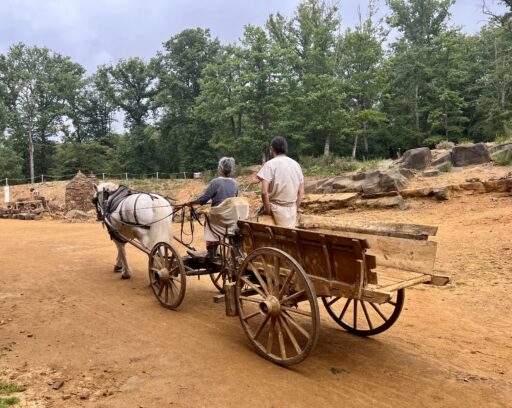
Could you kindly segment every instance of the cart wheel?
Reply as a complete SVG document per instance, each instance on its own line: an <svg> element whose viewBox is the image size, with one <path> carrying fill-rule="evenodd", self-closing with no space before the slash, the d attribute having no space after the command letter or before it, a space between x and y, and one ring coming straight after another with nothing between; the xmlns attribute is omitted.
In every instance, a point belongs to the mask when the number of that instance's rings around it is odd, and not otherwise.
<svg viewBox="0 0 512 408"><path fill-rule="evenodd" d="M181 257L172 245L164 242L160 242L155 245L151 251L149 258L149 277L151 287L157 299L161 305L169 309L174 309L180 305L184 298L186 287L186 281L185 268Z"/></svg>
<svg viewBox="0 0 512 408"><path fill-rule="evenodd" d="M310 353L317 342L319 331L319 311L315 289L301 265L288 254L278 249L266 247L255 250L246 257L241 267L236 284L236 297L240 321L247 336L261 356L279 365L290 366L303 361Z"/></svg>
<svg viewBox="0 0 512 408"><path fill-rule="evenodd" d="M386 330L392 326L398 318L402 310L405 299L405 289L399 289L388 302L381 304L358 300L336 297L323 297L322 301L328 312L335 322L349 332L361 336L368 336L378 334Z"/></svg>
<svg viewBox="0 0 512 408"><path fill-rule="evenodd" d="M224 283L230 280L234 273L235 267L235 262L233 254L230 246L226 244L221 243L218 248L219 254L218 270L214 272L209 275L214 285L220 293L224 293Z"/></svg>

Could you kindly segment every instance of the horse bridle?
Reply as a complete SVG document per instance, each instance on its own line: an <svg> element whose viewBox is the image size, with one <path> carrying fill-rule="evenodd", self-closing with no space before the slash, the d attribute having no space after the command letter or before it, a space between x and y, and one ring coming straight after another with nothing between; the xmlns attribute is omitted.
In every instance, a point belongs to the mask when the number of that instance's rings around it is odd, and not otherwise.
<svg viewBox="0 0 512 408"><path fill-rule="evenodd" d="M107 201L109 195L109 191L102 190L101 193L102 197L102 201L100 206L100 193L98 190L92 199L92 202L95 206L97 218L97 221L104 221L105 215L104 210L106 201Z"/></svg>

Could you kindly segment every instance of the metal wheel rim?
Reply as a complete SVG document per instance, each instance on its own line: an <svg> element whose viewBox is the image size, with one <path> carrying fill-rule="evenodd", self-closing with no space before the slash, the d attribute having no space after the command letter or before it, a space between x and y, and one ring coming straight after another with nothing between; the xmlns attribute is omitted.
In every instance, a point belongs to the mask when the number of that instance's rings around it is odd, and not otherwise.
<svg viewBox="0 0 512 408"><path fill-rule="evenodd" d="M333 297L323 297L322 301L329 314L337 324L349 332L361 336L367 336L379 334L388 329L394 324L400 315L405 301L405 289L400 289L396 292L396 296L386 303L380 305L375 303L352 299ZM362 327L362 324L366 321L366 325ZM385 306L388 309L384 310Z"/></svg>
<svg viewBox="0 0 512 408"><path fill-rule="evenodd" d="M181 257L175 248L171 244L164 242L159 242L153 248L149 256L149 264L148 268L150 284L154 294L160 304L169 309L174 309L178 307L183 300L186 289L186 279L185 268Z"/></svg>

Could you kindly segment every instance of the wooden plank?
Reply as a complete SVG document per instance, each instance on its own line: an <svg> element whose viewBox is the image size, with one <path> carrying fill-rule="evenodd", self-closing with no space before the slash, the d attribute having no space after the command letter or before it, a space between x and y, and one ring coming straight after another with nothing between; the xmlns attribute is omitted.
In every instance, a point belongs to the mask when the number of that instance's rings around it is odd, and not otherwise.
<svg viewBox="0 0 512 408"><path fill-rule="evenodd" d="M402 281L391 285L380 287L380 290L391 292L396 291L400 289L410 287L415 285L421 283L429 282L431 280L431 276L429 275L420 275L416 277L411 279Z"/></svg>
<svg viewBox="0 0 512 408"><path fill-rule="evenodd" d="M429 241L413 240L400 238L349 232L335 231L324 228L311 230L320 233L327 233L339 235L346 237L362 238L366 240L370 247L367 251L367 253L376 257L377 267L376 272L378 273L382 266L391 270L413 272L427 274L432 274L433 272L437 246L437 242Z"/></svg>
<svg viewBox="0 0 512 408"><path fill-rule="evenodd" d="M310 229L328 229L332 231L340 231L369 234L410 239L419 240L427 240L429 236L435 236L438 228L433 226L414 224L392 223L368 222L363 222L347 220L334 219L331 217L326 217L311 215L301 215L300 220L298 224L299 228Z"/></svg>

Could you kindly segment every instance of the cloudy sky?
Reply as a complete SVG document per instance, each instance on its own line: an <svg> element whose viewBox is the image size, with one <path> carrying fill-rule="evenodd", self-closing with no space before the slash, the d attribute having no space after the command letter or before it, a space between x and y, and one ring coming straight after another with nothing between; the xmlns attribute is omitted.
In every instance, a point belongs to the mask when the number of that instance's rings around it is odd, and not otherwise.
<svg viewBox="0 0 512 408"><path fill-rule="evenodd" d="M69 57L85 66L89 71L93 71L98 64L115 62L119 59L138 56L149 60L161 47L162 43L185 28L210 28L212 35L218 37L223 43L234 42L240 38L245 24L262 25L270 13L278 12L291 17L301 0L0 0L0 53L5 54L13 43L22 42L29 45L44 46ZM486 17L481 11L482 0L457 0L452 10L454 24L462 26L465 32L474 33L485 23ZM344 27L353 26L356 20L358 4L364 12L368 0L339 0ZM384 0L378 0L381 15L387 11ZM497 0L486 0L496 9Z"/></svg>

